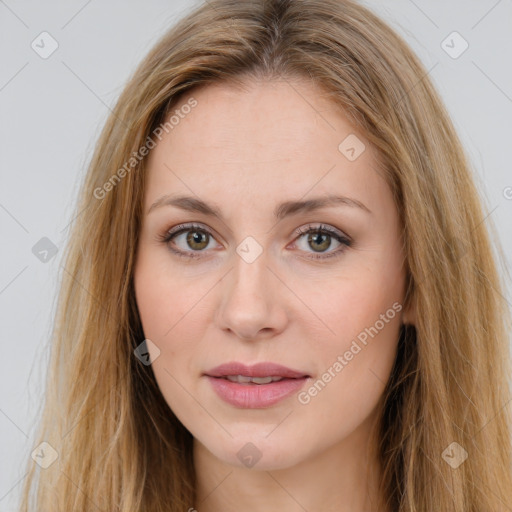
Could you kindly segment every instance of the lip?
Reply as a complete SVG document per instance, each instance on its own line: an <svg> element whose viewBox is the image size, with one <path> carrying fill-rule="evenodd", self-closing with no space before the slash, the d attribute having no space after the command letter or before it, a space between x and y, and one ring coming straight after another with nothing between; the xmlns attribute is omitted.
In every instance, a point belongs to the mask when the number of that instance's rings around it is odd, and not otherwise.
<svg viewBox="0 0 512 512"><path fill-rule="evenodd" d="M310 376L300 371L294 370L278 364L266 362L249 366L236 362L231 362L215 367L204 374L219 397L226 402L238 408L251 409L260 409L269 407L297 392L303 387ZM243 384L229 381L225 377L231 375L244 375L250 377L261 377L276 376L284 379L266 384Z"/></svg>
<svg viewBox="0 0 512 512"><path fill-rule="evenodd" d="M294 379L305 377L310 377L306 373L288 368L281 365L269 362L263 362L248 366L242 363L236 362L229 362L216 367L204 373L208 376L213 377L225 377L231 375L244 375L250 377L261 377L276 376L285 378Z"/></svg>

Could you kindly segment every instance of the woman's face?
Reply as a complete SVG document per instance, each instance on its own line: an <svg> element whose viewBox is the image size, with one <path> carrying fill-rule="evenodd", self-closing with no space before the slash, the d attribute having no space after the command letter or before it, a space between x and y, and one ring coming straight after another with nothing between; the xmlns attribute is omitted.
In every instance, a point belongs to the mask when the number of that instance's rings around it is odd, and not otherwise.
<svg viewBox="0 0 512 512"><path fill-rule="evenodd" d="M377 169L376 154L364 137L308 82L255 82L245 92L220 83L196 90L176 107L180 114L149 155L143 222L135 270L136 298L155 377L170 408L209 455L227 464L265 469L285 469L329 450L364 449L369 428L394 361L403 309L405 274L401 244L401 228L390 190ZM193 109L181 108L192 96L197 102ZM282 377L268 384L268 377ZM219 366L233 363L245 366Z"/></svg>

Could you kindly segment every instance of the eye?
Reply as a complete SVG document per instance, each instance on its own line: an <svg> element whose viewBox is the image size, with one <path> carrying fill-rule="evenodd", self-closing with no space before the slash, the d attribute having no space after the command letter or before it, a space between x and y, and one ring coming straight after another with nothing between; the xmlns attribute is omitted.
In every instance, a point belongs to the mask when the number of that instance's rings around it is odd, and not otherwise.
<svg viewBox="0 0 512 512"><path fill-rule="evenodd" d="M189 224L187 225L180 225L173 229L164 233L162 236L159 236L159 240L167 245L171 251L179 256L191 258L200 257L201 255L196 253L203 252L208 246L210 241L215 239L207 229L195 224ZM173 248L171 242L175 243L179 248L179 243L181 243L181 248L177 249Z"/></svg>
<svg viewBox="0 0 512 512"><path fill-rule="evenodd" d="M318 254L309 256L307 258L316 259L324 259L332 257L339 256L344 252L346 248L351 246L351 240L340 232L332 228L322 225L315 227L309 224L306 229L300 228L295 231L299 236L298 240L299 240L307 236L306 240L307 247L311 247ZM339 248L330 252L325 252L325 250L330 248L333 239L339 244Z"/></svg>
<svg viewBox="0 0 512 512"><path fill-rule="evenodd" d="M200 253L204 251L214 239L209 230L199 225L193 224L180 225L158 236L159 241L166 244L172 252L181 257L192 258L202 257ZM297 241L307 236L306 242L316 255L312 254L305 258L314 259L325 259L340 255L352 243L350 239L337 230L323 225L317 226L308 225L306 229L300 228L294 232L299 235ZM337 250L327 252L325 251L331 247L333 238L340 246ZM177 250L173 245L178 246ZM306 248L304 252L309 252Z"/></svg>

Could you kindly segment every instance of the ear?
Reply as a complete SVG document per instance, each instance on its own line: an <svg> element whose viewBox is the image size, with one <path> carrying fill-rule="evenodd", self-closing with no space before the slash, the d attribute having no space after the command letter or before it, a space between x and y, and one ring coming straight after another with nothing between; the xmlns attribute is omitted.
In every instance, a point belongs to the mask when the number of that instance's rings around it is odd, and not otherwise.
<svg viewBox="0 0 512 512"><path fill-rule="evenodd" d="M409 300L409 305L403 310L402 315L402 324L416 325L416 306L413 300L411 300L410 302Z"/></svg>

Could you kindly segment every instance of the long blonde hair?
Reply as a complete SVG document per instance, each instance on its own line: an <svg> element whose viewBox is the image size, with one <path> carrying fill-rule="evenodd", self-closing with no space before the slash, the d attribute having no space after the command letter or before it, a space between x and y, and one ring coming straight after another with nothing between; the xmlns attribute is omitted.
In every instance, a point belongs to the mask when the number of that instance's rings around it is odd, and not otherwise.
<svg viewBox="0 0 512 512"><path fill-rule="evenodd" d="M151 369L134 357L134 350L144 338L134 296L132 277L141 220L146 158L125 165L166 118L180 97L198 86L226 80L239 84L255 78L277 79L300 78L315 82L366 136L377 149L402 222L408 284L405 308L412 303L417 313L416 323L402 327L395 365L381 401L377 446L383 473L381 491L390 510L400 512L496 512L512 506L511 424L507 406L510 392L509 311L505 303L483 210L467 159L449 117L418 58L395 32L367 9L350 0L210 0L187 15L160 40L137 69L121 95L99 139L84 182L63 264L61 288L54 326L46 395L37 443L46 441L59 453L56 462L43 470L30 459L20 512L148 511L185 511L196 505L191 435L173 415L160 392ZM447 462L455 451L469 455L457 468Z"/></svg>

